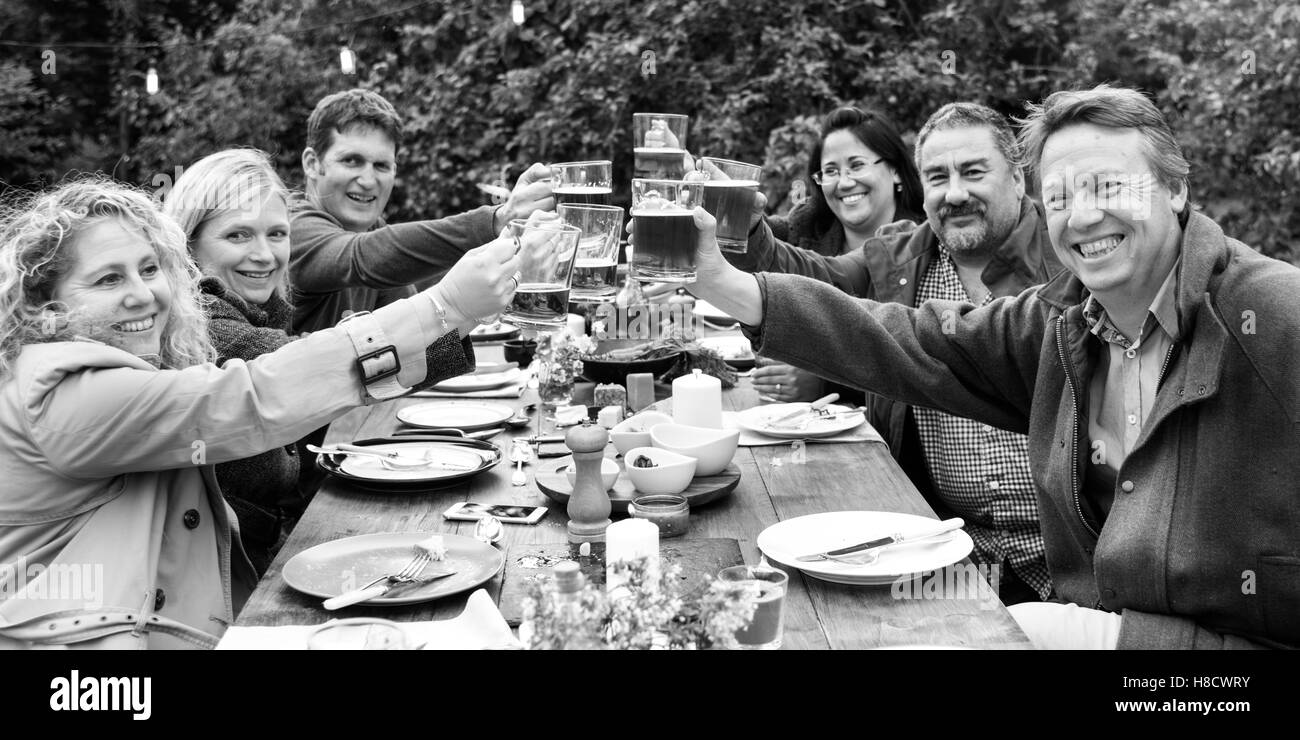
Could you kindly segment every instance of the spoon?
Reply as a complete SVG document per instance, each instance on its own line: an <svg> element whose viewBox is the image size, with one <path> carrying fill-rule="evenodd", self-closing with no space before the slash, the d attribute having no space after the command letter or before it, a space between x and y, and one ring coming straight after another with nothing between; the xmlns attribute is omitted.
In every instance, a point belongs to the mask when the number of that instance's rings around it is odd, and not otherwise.
<svg viewBox="0 0 1300 740"><path fill-rule="evenodd" d="M473 538L490 545L494 544L502 538L504 528L500 520L495 517L490 515L485 515L476 522L473 534Z"/></svg>
<svg viewBox="0 0 1300 740"><path fill-rule="evenodd" d="M527 446L516 442L512 447L510 454L510 460L516 463L516 469L512 475L511 482L513 486L524 486L527 482L527 476L522 470L523 465L531 456Z"/></svg>
<svg viewBox="0 0 1300 740"><path fill-rule="evenodd" d="M524 428L528 426L530 422L530 414L536 407L536 403L531 403L524 406L514 413L515 415L505 420L504 424L512 428Z"/></svg>

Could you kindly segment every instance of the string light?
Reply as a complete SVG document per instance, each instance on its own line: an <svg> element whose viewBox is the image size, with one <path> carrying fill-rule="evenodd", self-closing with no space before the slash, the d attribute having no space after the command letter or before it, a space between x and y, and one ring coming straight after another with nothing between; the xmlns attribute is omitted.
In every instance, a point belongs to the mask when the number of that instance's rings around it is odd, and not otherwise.
<svg viewBox="0 0 1300 740"><path fill-rule="evenodd" d="M354 52L346 46L341 49L339 56L341 72L345 75L351 75L355 74L356 62L356 58Z"/></svg>
<svg viewBox="0 0 1300 740"><path fill-rule="evenodd" d="M525 21L525 10L522 0L513 0L511 8L513 22L517 25L522 25Z"/></svg>
<svg viewBox="0 0 1300 740"><path fill-rule="evenodd" d="M150 66L146 76L146 92L152 96L159 92L159 81L157 72L155 67Z"/></svg>

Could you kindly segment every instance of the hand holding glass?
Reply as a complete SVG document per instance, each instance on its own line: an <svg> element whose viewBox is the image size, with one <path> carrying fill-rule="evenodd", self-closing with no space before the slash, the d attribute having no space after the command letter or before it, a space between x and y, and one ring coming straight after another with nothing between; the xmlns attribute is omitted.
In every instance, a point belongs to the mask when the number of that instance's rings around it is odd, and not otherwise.
<svg viewBox="0 0 1300 740"><path fill-rule="evenodd" d="M609 205L612 197L612 162L608 160L558 163L550 165L552 176L553 193L558 206L573 203L584 203Z"/></svg>
<svg viewBox="0 0 1300 740"><path fill-rule="evenodd" d="M702 207L717 219L717 238L721 250L727 252L746 253L749 227L762 170L760 166L704 156L703 161L707 166L706 171L713 173L704 184Z"/></svg>
<svg viewBox="0 0 1300 740"><path fill-rule="evenodd" d="M703 183L666 180L633 179L632 184L632 236L635 246L630 268L630 276L639 281L685 283L693 282L696 277L696 244L699 232L692 211L702 201Z"/></svg>
<svg viewBox="0 0 1300 740"><path fill-rule="evenodd" d="M523 329L542 330L555 330L565 328L572 274L580 231L577 227L555 221L545 222L533 222L517 219L509 222L508 227L511 235L518 239L521 265L518 277L519 284L509 307L504 315L505 320Z"/></svg>
<svg viewBox="0 0 1300 740"><path fill-rule="evenodd" d="M617 264L619 239L624 219L624 211L621 207L601 205L562 204L557 209L563 223L577 227L581 230L573 272L570 300L574 302L609 302L615 298L620 287L617 282Z"/></svg>

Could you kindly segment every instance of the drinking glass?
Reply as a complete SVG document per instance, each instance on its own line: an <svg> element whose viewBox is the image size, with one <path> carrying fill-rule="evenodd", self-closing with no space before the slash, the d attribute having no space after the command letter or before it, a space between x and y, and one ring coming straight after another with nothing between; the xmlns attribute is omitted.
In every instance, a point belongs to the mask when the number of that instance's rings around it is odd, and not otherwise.
<svg viewBox="0 0 1300 740"><path fill-rule="evenodd" d="M553 194L558 206L570 203L584 203L610 205L612 194L612 162L608 160L557 163L551 165Z"/></svg>
<svg viewBox="0 0 1300 740"><path fill-rule="evenodd" d="M562 222L579 228L581 232L578 243L571 284L570 301L594 303L612 301L616 296L620 287L617 281L617 264L619 241L624 221L624 209L616 206L600 205L582 205L565 203L558 206L557 210Z"/></svg>
<svg viewBox="0 0 1300 740"><path fill-rule="evenodd" d="M783 604L788 585L788 576L783 570L740 565L722 569L718 575L719 579L726 582L751 583L756 585L759 593L756 610L749 625L737 631L735 635L741 649L778 649L782 646L783 623Z"/></svg>
<svg viewBox="0 0 1300 740"><path fill-rule="evenodd" d="M689 283L696 279L696 246L698 231L692 213L693 208L701 203L704 183L672 180L632 179L632 208L633 238L635 249L631 259L629 273L634 279L645 282L666 282Z"/></svg>
<svg viewBox="0 0 1300 740"><path fill-rule="evenodd" d="M509 307L503 316L504 320L522 329L537 330L553 330L565 328L572 274L580 231L577 227L559 222L531 222L521 219L509 221L508 227L511 234L518 240L521 265L517 278L518 286Z"/></svg>
<svg viewBox="0 0 1300 740"><path fill-rule="evenodd" d="M721 176L714 174L704 184L702 206L717 220L717 239L722 252L746 253L750 221L762 171L760 166L729 160L703 156L702 161L711 165L721 172Z"/></svg>
<svg viewBox="0 0 1300 740"><path fill-rule="evenodd" d="M633 113L634 177L680 180L685 174L683 158L687 147L687 132L689 117L685 115L657 113Z"/></svg>

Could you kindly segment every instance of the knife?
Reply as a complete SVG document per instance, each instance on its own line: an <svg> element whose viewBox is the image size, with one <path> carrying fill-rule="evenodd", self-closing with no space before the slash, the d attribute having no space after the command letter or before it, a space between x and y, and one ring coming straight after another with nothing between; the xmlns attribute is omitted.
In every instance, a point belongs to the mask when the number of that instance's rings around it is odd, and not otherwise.
<svg viewBox="0 0 1300 740"><path fill-rule="evenodd" d="M839 393L833 393L818 399L805 408L798 409L776 419L768 421L767 426L772 427L782 424L805 414L814 413L829 404L839 399Z"/></svg>
<svg viewBox="0 0 1300 740"><path fill-rule="evenodd" d="M407 581L395 581L391 575L379 583L345 593L325 600L322 605L326 610L335 610L383 596L394 589L406 586L422 585L428 582L457 574L453 569L441 572L423 575L418 578Z"/></svg>
<svg viewBox="0 0 1300 740"><path fill-rule="evenodd" d="M940 522L933 526L915 533L907 534L896 533L880 538L829 551L796 557L795 560L801 562L813 562L861 552L877 548L936 537L964 527L964 520L960 518L951 518Z"/></svg>

